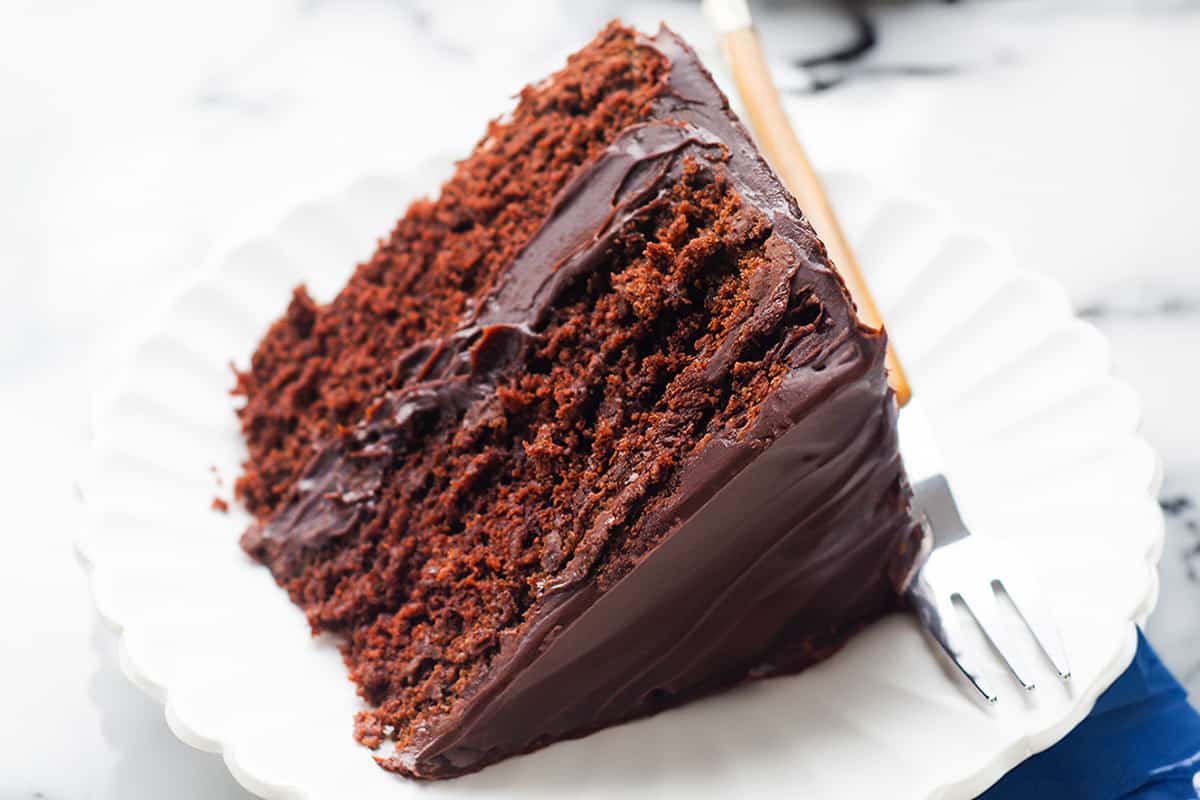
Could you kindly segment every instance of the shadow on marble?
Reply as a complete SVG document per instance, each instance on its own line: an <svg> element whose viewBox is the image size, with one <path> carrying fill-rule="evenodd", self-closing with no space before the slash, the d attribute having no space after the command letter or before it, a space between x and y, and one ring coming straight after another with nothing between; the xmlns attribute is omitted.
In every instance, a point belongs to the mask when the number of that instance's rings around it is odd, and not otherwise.
<svg viewBox="0 0 1200 800"><path fill-rule="evenodd" d="M161 705L132 684L120 670L117 654L117 636L99 617L94 619L90 643L100 665L90 681L88 693L101 715L103 737L116 753L117 760L104 785L95 788L97 800L159 800L170 797L174 800L252 800L254 796L241 787L230 774L219 756L194 749L177 739L167 725Z"/></svg>

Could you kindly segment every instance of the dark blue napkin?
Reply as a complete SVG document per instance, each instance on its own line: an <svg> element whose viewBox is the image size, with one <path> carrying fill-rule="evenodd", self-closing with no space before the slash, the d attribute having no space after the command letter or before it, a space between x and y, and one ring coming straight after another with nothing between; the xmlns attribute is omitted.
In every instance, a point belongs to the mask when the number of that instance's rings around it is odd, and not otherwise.
<svg viewBox="0 0 1200 800"><path fill-rule="evenodd" d="M1167 670L1139 631L1138 649L1133 662L1117 681L1099 698L1091 714L1064 739L1051 748L1024 761L981 796L979 800L1118 800L1170 800L1199 798L1197 776L1200 772L1200 715L1188 703L1185 690Z"/></svg>

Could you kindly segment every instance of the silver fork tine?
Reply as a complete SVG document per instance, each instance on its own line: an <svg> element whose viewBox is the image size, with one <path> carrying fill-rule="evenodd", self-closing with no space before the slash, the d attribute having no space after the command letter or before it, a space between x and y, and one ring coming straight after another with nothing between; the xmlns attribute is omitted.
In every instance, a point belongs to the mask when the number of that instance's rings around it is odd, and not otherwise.
<svg viewBox="0 0 1200 800"><path fill-rule="evenodd" d="M1035 689L1035 683L1028 677L1029 673L1027 667L1018 655L1018 650L1008 630L999 619L997 606L992 585L989 583L981 585L969 585L957 588L956 592L962 599L970 613L1018 682L1028 691Z"/></svg>
<svg viewBox="0 0 1200 800"><path fill-rule="evenodd" d="M912 401L900 417L900 437L903 456L913 490L913 510L925 530L927 553L908 590L923 625L980 693L992 703L997 696L979 680L979 669L966 660L952 598L958 596L1014 678L1027 690L1035 689L1034 673L1016 627L1005 619L995 591L1002 586L1024 623L1061 677L1068 678L1070 671L1056 625L1024 563L1021 550L1003 539L973 535L963 518L941 464L936 439L916 401Z"/></svg>
<svg viewBox="0 0 1200 800"><path fill-rule="evenodd" d="M1007 564L1004 576L995 581L1005 592L1038 643L1042 651L1050 661L1059 675L1065 680L1071 678L1071 672L1065 649L1056 623L1034 581L1018 573L1018 564Z"/></svg>
<svg viewBox="0 0 1200 800"><path fill-rule="evenodd" d="M982 676L981 671L966 651L950 594L936 592L924 577L919 576L914 582L909 593L921 623L961 672L987 702L994 704L999 698Z"/></svg>

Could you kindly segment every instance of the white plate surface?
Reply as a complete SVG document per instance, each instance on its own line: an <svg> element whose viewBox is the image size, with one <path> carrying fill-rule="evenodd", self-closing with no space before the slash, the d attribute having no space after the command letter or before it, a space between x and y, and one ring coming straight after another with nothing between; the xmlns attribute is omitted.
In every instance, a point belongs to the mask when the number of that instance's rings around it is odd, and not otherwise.
<svg viewBox="0 0 1200 800"><path fill-rule="evenodd" d="M1063 291L1035 273L1016 268L1004 247L985 235L961 230L930 204L890 194L853 175L828 175L827 183L918 394L935 419L961 503L978 532L1009 538L1023 546L1056 607L1075 675L1065 688L1039 660L1037 693L1022 695L989 654L984 672L1002 692L1000 706L988 710L972 700L929 647L911 619L897 615L868 628L833 659L800 675L774 679L501 763L462 780L419 786L383 772L351 737L353 714L360 706L333 643L311 639L302 614L236 544L248 517L235 507L227 516L208 510L214 494L226 496L244 453L230 399L230 360L244 364L260 334L282 310L292 287L304 280L318 299L329 299L412 198L434 190L449 167L434 163L397 178L366 178L336 198L295 209L275 231L230 250L158 313L96 410L94 463L85 491L92 524L78 546L91 567L95 601L102 615L121 631L122 667L131 680L164 703L171 729L188 744L220 753L241 784L265 798L694 797L972 797L1029 754L1050 746L1087 714L1098 695L1127 666L1136 646L1135 626L1154 606L1164 523L1155 499L1158 460L1138 433L1138 402L1127 387L1109 377L1109 348L1093 327L1073 317Z"/></svg>

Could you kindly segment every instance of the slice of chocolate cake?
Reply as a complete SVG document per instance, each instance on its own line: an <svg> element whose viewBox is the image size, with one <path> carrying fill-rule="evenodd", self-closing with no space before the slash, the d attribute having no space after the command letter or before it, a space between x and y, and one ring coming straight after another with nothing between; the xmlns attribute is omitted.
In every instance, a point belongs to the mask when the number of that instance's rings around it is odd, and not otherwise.
<svg viewBox="0 0 1200 800"><path fill-rule="evenodd" d="M420 778L452 777L520 752L649 713L742 680L801 669L827 656L863 625L894 608L917 554L917 536L897 448L894 404L884 378L884 333L863 327L825 251L691 50L667 29L651 39L613 23L550 79L525 89L512 116L494 123L436 200L416 202L333 302L318 306L299 288L238 381L249 457L238 494L258 520L242 541L307 613L313 629L343 636L345 661L367 704L355 730L385 768Z"/></svg>

